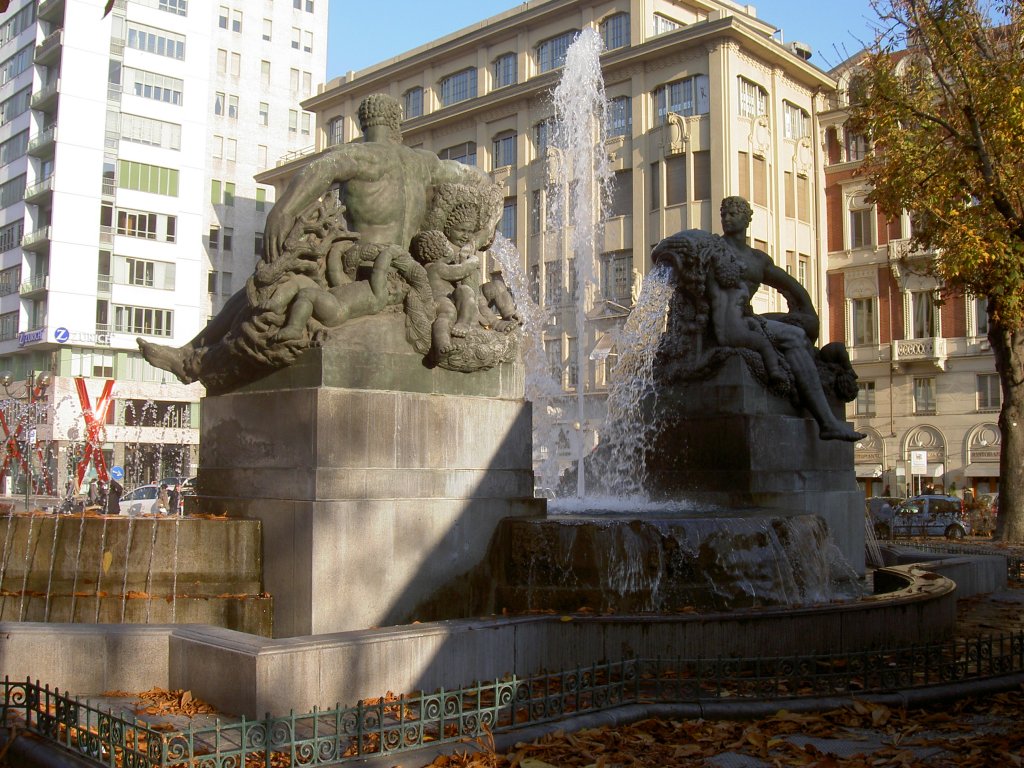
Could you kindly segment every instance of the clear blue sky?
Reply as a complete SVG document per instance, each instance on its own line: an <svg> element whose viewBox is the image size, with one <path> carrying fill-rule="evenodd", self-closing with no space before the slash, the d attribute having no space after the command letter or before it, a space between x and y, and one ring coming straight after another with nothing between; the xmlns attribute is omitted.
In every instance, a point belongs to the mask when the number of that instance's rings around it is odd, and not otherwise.
<svg viewBox="0 0 1024 768"><path fill-rule="evenodd" d="M361 69L522 4L513 0L380 0L368 2L361 0L329 0L330 17L327 77L332 78L351 70ZM811 62L827 70L861 48L860 42L870 42L872 36L867 21L875 17L867 0L754 0L758 18L782 28L784 42L800 41L809 44L815 50Z"/></svg>

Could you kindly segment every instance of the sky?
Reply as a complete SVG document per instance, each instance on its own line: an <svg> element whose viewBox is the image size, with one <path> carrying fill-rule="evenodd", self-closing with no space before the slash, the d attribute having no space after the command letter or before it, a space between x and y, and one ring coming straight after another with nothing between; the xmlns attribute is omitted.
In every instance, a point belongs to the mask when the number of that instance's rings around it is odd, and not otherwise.
<svg viewBox="0 0 1024 768"><path fill-rule="evenodd" d="M422 0L380 0L368 3L363 0L329 0L328 80L351 70L359 70L520 5L513 0L444 0L437 2ZM753 3L757 17L781 28L783 42L798 41L809 44L814 52L810 62L826 70L844 60L873 38L868 21L874 17L869 0L762 0Z"/></svg>

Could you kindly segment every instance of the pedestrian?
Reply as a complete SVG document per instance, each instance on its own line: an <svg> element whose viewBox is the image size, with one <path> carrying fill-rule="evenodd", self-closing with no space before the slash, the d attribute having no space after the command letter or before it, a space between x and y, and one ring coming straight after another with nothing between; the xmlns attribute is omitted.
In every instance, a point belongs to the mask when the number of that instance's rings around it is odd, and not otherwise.
<svg viewBox="0 0 1024 768"><path fill-rule="evenodd" d="M886 484L883 489L882 497L891 497L891 492L890 485Z"/></svg>
<svg viewBox="0 0 1024 768"><path fill-rule="evenodd" d="M158 513L163 514L169 514L169 494L167 484L161 484L159 490L157 508L158 506Z"/></svg>
<svg viewBox="0 0 1024 768"><path fill-rule="evenodd" d="M89 483L87 497L89 506L98 506L99 497L98 484L97 478L92 478Z"/></svg>
<svg viewBox="0 0 1024 768"><path fill-rule="evenodd" d="M169 489L169 513L173 515L177 515L181 513L180 504L181 499L180 494L180 485L176 483Z"/></svg>
<svg viewBox="0 0 1024 768"><path fill-rule="evenodd" d="M111 479L107 495L106 513L110 515L120 515L119 503L123 492L123 487L116 479Z"/></svg>

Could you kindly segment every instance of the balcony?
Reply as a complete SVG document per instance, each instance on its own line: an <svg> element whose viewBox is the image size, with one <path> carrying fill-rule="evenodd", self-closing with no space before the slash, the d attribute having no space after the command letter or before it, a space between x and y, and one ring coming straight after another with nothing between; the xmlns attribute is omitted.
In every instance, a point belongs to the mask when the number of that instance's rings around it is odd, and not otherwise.
<svg viewBox="0 0 1024 768"><path fill-rule="evenodd" d="M48 290L49 275L38 276L26 282L21 283L19 287L19 295L24 298L31 297L44 292Z"/></svg>
<svg viewBox="0 0 1024 768"><path fill-rule="evenodd" d="M49 250L51 235L51 226L47 225L24 235L22 241L22 249L26 251L40 252Z"/></svg>
<svg viewBox="0 0 1024 768"><path fill-rule="evenodd" d="M946 340L941 337L929 337L929 338L897 340L892 343L892 356L893 362L898 364L907 363L924 363L932 365L941 370L945 369L947 355Z"/></svg>
<svg viewBox="0 0 1024 768"><path fill-rule="evenodd" d="M52 23L59 23L63 21L64 16L65 0L43 0L38 4L37 15L38 18Z"/></svg>
<svg viewBox="0 0 1024 768"><path fill-rule="evenodd" d="M60 58L63 41L63 29L59 28L45 37L36 47L34 55L34 62L39 65L51 66L59 62Z"/></svg>
<svg viewBox="0 0 1024 768"><path fill-rule="evenodd" d="M33 110L48 112L52 111L56 104L60 90L60 78L45 86L35 93L32 97L30 105Z"/></svg>
<svg viewBox="0 0 1024 768"><path fill-rule="evenodd" d="M56 124L52 124L32 138L29 142L27 148L27 153L31 156L41 158L53 157L55 145L57 128Z"/></svg>
<svg viewBox="0 0 1024 768"><path fill-rule="evenodd" d="M36 205L44 204L52 195L53 183L53 174L40 181L30 187L26 188L23 198L25 202Z"/></svg>

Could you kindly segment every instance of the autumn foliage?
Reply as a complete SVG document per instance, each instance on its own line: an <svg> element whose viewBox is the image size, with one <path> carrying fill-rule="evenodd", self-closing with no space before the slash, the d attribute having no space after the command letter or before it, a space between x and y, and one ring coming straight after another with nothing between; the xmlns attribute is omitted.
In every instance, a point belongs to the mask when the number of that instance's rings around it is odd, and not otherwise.
<svg viewBox="0 0 1024 768"><path fill-rule="evenodd" d="M911 211L916 245L936 253L934 268L947 294L986 297L990 341L1002 387L1000 513L996 535L1008 541L1024 542L1024 351L1024 6L1017 0L986 3L982 0L873 0L879 19L877 41L859 65L858 87L850 101L853 129L868 136L873 145L863 170L873 186L872 200L889 216Z"/></svg>

